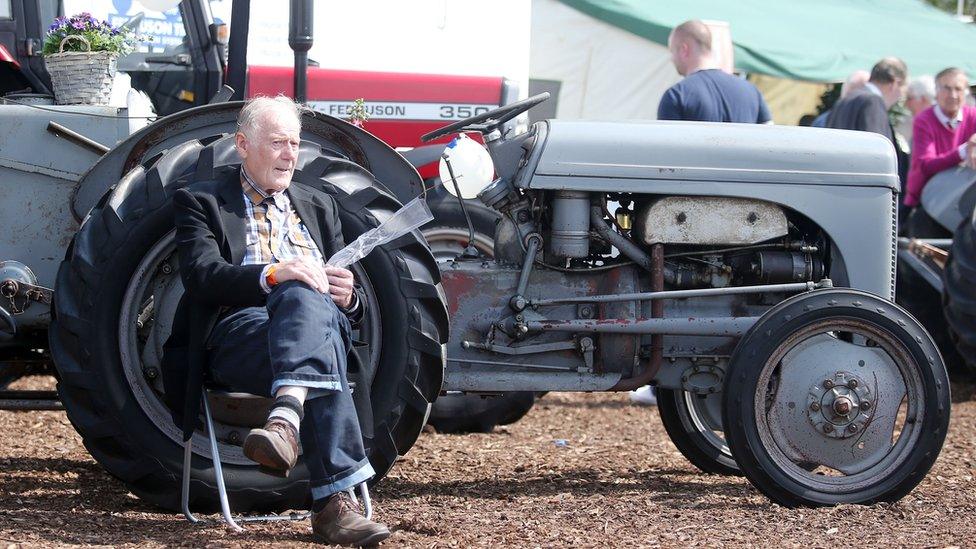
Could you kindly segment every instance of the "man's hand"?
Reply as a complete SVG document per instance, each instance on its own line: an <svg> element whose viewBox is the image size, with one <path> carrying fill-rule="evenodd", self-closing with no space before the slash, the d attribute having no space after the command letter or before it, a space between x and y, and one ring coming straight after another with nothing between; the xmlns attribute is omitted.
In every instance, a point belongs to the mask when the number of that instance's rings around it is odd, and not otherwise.
<svg viewBox="0 0 976 549"><path fill-rule="evenodd" d="M352 301L354 289L354 275L350 270L343 268L330 265L326 265L324 271L328 278L329 285L328 290L334 302L340 307L347 309L352 305Z"/></svg>
<svg viewBox="0 0 976 549"><path fill-rule="evenodd" d="M976 134L972 135L966 143L966 150L964 155L963 164L967 167L974 169L976 169Z"/></svg>
<svg viewBox="0 0 976 549"><path fill-rule="evenodd" d="M311 260L303 258L298 258L278 263L275 273L275 279L279 284L289 280L295 280L306 283L314 289L324 294L330 292L330 285L329 278L321 265Z"/></svg>

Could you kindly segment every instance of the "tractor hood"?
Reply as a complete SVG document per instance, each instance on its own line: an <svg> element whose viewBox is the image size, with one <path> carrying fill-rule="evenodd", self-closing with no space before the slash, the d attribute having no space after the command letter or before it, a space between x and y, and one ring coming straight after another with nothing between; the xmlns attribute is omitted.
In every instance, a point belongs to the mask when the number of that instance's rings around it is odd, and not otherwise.
<svg viewBox="0 0 976 549"><path fill-rule="evenodd" d="M894 147L887 139L874 133L803 127L693 122L610 122L549 120L539 124L541 150L533 153L534 174L530 180L519 182L530 188L577 188L568 178L611 178L617 180L652 180L886 187L900 191Z"/></svg>

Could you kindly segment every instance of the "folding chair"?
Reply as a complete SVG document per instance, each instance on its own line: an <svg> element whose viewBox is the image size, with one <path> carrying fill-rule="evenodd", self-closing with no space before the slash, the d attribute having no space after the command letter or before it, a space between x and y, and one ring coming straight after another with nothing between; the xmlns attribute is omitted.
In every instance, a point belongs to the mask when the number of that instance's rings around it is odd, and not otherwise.
<svg viewBox="0 0 976 549"><path fill-rule="evenodd" d="M207 397L208 393L220 394L220 391L204 389L202 396L203 409L206 429L213 458L214 469L223 521L236 531L243 531L243 527L238 523L251 522L292 521L304 520L310 517L310 512L298 513L290 513L286 515L239 516L234 517L231 512L224 481L218 446L209 404ZM182 472L182 510L188 521L192 523L199 523L208 522L193 515L189 509L189 496L190 488L192 449L192 437L184 443L184 456ZM367 519L371 519L372 513L371 501L366 481L357 485L363 501L362 505ZM353 487L346 490L357 505L359 504ZM240 393L221 393L225 395L248 396Z"/></svg>

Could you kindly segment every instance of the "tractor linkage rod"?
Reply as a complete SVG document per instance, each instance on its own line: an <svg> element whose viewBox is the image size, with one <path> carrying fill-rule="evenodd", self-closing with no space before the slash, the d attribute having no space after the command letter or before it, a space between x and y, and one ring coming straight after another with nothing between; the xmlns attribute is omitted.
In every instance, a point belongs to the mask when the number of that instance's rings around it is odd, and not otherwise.
<svg viewBox="0 0 976 549"><path fill-rule="evenodd" d="M675 290L622 294L583 296L529 300L527 305L531 307L579 303L602 303L645 300L679 299L684 298L763 293L782 293L801 292L833 287L832 281L828 278L817 282L792 283L720 288L713 288L682 290Z"/></svg>

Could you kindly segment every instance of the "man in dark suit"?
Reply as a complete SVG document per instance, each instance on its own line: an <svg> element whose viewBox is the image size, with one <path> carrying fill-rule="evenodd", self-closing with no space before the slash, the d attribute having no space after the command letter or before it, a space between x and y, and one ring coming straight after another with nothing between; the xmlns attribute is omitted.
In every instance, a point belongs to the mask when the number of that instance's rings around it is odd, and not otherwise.
<svg viewBox="0 0 976 549"><path fill-rule="evenodd" d="M865 86L837 102L831 110L826 123L827 128L843 129L873 132L884 136L894 145L898 164L899 177L904 189L908 168L908 155L897 143L888 115L888 110L903 97L908 77L907 67L903 61L895 57L889 57L881 60L872 68L869 80ZM904 212L900 210L899 217L903 217Z"/></svg>
<svg viewBox="0 0 976 549"><path fill-rule="evenodd" d="M894 142L893 133L888 116L888 109L900 100L903 95L907 78L907 67L899 58L890 57L883 59L873 66L868 82L863 88L852 93L835 104L827 121L826 127L831 128L874 132L882 135Z"/></svg>
<svg viewBox="0 0 976 549"><path fill-rule="evenodd" d="M364 452L361 432L346 377L352 326L362 318L367 303L350 270L326 265L324 260L344 246L336 204L327 193L291 181L300 151L301 107L285 97L251 99L240 112L236 145L243 162L241 168L218 180L194 183L174 194L176 237L185 296L180 303L164 359L165 390L185 397L170 400L183 414L184 438L192 433L199 403L199 382L207 368L214 383L229 389L273 397L275 401L264 428L251 430L244 443L244 454L270 473L285 477L297 461L300 436L310 475L313 533L328 543L347 545L372 545L390 536L386 526L366 519L347 491L375 475ZM187 391L177 390L181 381Z"/></svg>

